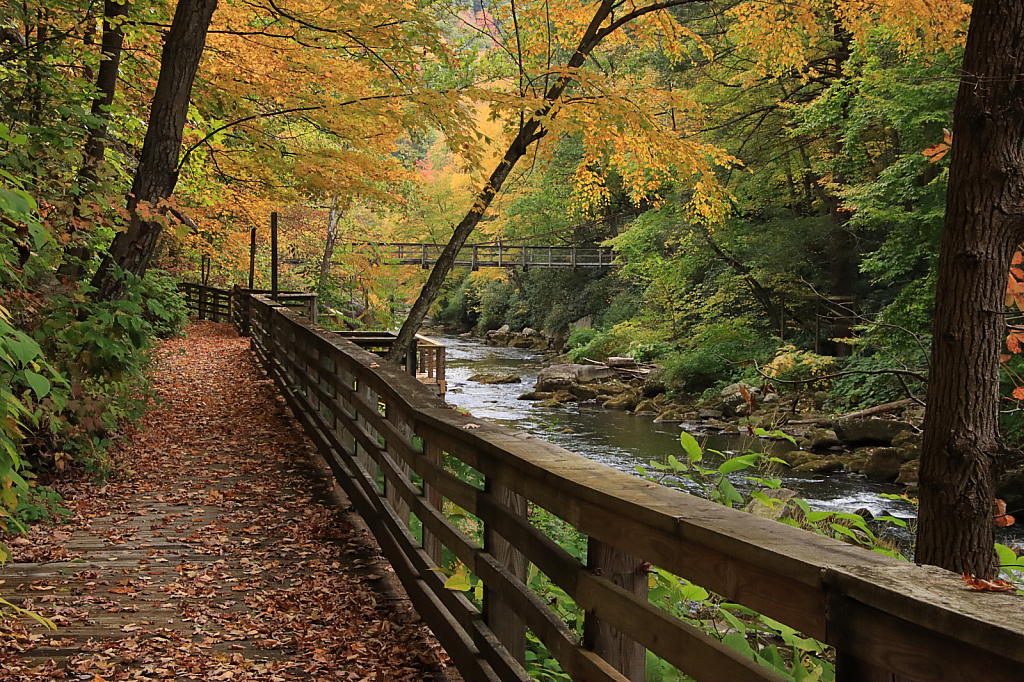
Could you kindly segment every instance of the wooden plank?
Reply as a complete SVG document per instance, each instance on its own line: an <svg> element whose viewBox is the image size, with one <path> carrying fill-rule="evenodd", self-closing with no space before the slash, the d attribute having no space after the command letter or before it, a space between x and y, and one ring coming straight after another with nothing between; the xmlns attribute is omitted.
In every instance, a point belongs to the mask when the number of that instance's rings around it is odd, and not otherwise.
<svg viewBox="0 0 1024 682"><path fill-rule="evenodd" d="M829 633L825 641L877 669L892 671L897 677L920 682L936 682L950 680L984 680L994 682L1020 682L1024 670L1019 659L1024 652L1009 650L1002 656L891 615L849 598L837 594L829 596Z"/></svg>
<svg viewBox="0 0 1024 682"><path fill-rule="evenodd" d="M424 481L423 495L427 506L440 513L443 506L443 493L437 484L437 477L432 476L428 478L423 473L428 470L424 468L419 472ZM428 555L436 565L441 566L443 553L443 548L438 538L424 527L423 532L423 546ZM433 465L432 471L443 471L444 458L443 451L432 442L425 441L423 446L424 450L423 456L427 464Z"/></svg>
<svg viewBox="0 0 1024 682"><path fill-rule="evenodd" d="M526 638L525 623L502 597L492 589L485 589L484 598L484 620L515 659L525 666ZM484 550L495 558L499 564L505 567L510 575L521 581L525 581L527 573L527 562L525 556L496 530L494 524L484 523ZM525 519L527 515L527 500L502 485L487 481L487 494L498 504L505 506L509 513Z"/></svg>
<svg viewBox="0 0 1024 682"><path fill-rule="evenodd" d="M292 408L303 427L336 473L336 478L373 533L421 616L428 624L464 676L470 679L501 681L514 678L499 675L483 658L484 654L475 645L470 633L463 629L456 618L439 600L439 594L429 588L420 575L410 564L408 555L402 551L384 520L390 508L379 498L374 481L370 480L366 475L344 467L340 455L331 445L329 432L325 432L314 417L302 408L302 398L285 390L283 395ZM271 367L275 382L284 379L279 363L273 363ZM363 486L356 483L359 479L363 480ZM370 489L369 495L364 486Z"/></svg>
<svg viewBox="0 0 1024 682"><path fill-rule="evenodd" d="M584 644L605 660L632 682L644 682L646 667L646 650L621 631L601 619L597 610L587 610L584 625ZM647 565L641 560L606 543L592 537L588 540L587 567L592 573L602 576L643 602L647 603L648 583Z"/></svg>
<svg viewBox="0 0 1024 682"><path fill-rule="evenodd" d="M753 662L695 627L681 621L603 578L581 571L578 581L577 602L582 608L593 610L600 619L622 630L628 630L632 638L645 647L695 678L701 680L766 680L781 682L783 678Z"/></svg>

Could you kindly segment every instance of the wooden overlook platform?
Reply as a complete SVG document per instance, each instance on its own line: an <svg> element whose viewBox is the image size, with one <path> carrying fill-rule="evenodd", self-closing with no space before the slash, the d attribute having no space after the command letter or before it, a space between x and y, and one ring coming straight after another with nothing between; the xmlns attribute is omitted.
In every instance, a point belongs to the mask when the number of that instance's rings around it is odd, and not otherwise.
<svg viewBox="0 0 1024 682"><path fill-rule="evenodd" d="M648 650L697 680L787 680L650 602L647 593L652 564L836 648L836 679L842 682L877 680L1024 680L1024 600L1016 594L970 592L956 575L936 568L921 567L732 509L610 469L541 440L457 413L409 374L265 296L250 294L231 298L231 319L251 335L251 348L372 533L414 605L466 680L529 681L524 665L527 630L542 642L572 680L642 680ZM585 611L582 635L571 629L527 583L539 571ZM543 508L587 537L585 560L575 558L530 521L530 508ZM454 555L482 586L482 602L475 601L473 591L448 590L441 563ZM322 624L342 628L348 615L341 611L322 616ZM444 512L454 505L476 528L458 524Z"/></svg>

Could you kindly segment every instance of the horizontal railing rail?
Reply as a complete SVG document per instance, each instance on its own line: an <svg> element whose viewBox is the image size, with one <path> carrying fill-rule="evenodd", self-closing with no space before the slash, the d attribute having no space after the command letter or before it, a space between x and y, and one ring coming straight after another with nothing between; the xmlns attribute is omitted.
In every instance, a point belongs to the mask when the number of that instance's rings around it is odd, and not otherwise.
<svg viewBox="0 0 1024 682"><path fill-rule="evenodd" d="M649 565L669 571L835 647L837 680L1020 680L1024 669L1024 606L1017 595L967 592L957 576L940 569L917 566L650 483L569 452L540 439L479 421L451 410L412 377L349 341L318 327L262 296L249 297L252 348L329 464L355 506L367 522L424 621L430 626L466 680L529 680L523 665L527 629L546 646L572 680L643 680L646 649L698 680L778 680L783 678L647 601ZM581 640L526 583L531 563L586 611ZM530 504L545 509L587 536L586 563L578 560L532 525L527 514ZM460 591L447 589L442 563L445 548L483 582L482 609ZM478 523L479 534L473 535L445 515L445 500ZM452 463L477 478L454 475Z"/></svg>
<svg viewBox="0 0 1024 682"><path fill-rule="evenodd" d="M178 284L178 288L185 296L186 307L190 314L201 320L211 320L216 322L229 321L231 317L230 307L231 303L231 291L194 283L183 282Z"/></svg>

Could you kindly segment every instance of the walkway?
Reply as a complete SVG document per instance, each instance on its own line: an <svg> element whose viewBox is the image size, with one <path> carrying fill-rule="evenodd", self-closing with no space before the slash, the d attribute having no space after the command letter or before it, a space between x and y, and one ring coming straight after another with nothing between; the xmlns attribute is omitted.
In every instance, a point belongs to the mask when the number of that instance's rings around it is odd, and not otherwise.
<svg viewBox="0 0 1024 682"><path fill-rule="evenodd" d="M326 469L283 405L272 383L262 378L243 340L228 325L205 322L191 325L187 338L168 341L160 348L155 386L162 403L145 418L145 427L115 452L118 473L102 488L79 481L65 486L65 497L75 516L69 526L35 529L28 543L12 546L18 562L0 568L0 597L29 605L58 624L57 632L47 631L26 618L0 625L0 679L5 681L67 679L100 682L115 680L441 680L447 657L403 597L392 590L389 570L358 517L336 506L339 496Z"/></svg>

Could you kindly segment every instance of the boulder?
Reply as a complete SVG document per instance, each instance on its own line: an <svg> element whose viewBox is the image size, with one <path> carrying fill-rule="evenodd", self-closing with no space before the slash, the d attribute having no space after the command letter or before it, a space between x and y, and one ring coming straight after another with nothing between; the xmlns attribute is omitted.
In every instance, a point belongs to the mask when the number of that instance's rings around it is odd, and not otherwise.
<svg viewBox="0 0 1024 682"><path fill-rule="evenodd" d="M907 445L920 447L923 442L923 433L920 432L907 430L901 432L894 437L891 443L892 447L900 448L901 447Z"/></svg>
<svg viewBox="0 0 1024 682"><path fill-rule="evenodd" d="M746 416L749 412L750 407L746 399L741 392L741 387L745 388L749 395L755 398L759 395L760 390L748 384L740 382L724 387L720 394L722 401L722 411L726 417L739 417Z"/></svg>
<svg viewBox="0 0 1024 682"><path fill-rule="evenodd" d="M554 392L541 392L531 391L518 396L518 400L536 401L549 400L554 396Z"/></svg>
<svg viewBox="0 0 1024 682"><path fill-rule="evenodd" d="M583 385L574 385L569 387L568 391L572 393L579 401L585 401L594 400L598 394L594 388Z"/></svg>
<svg viewBox="0 0 1024 682"><path fill-rule="evenodd" d="M639 390L631 390L622 393L609 399L603 403L603 407L608 409L631 410L635 409L642 399L642 397Z"/></svg>
<svg viewBox="0 0 1024 682"><path fill-rule="evenodd" d="M575 384L589 384L617 379L618 375L614 370L606 367L593 365L555 364L544 368L538 376L535 391L554 391L568 388Z"/></svg>
<svg viewBox="0 0 1024 682"><path fill-rule="evenodd" d="M687 416L679 407L670 407L667 409L662 411L655 419L655 423L676 423L685 421Z"/></svg>
<svg viewBox="0 0 1024 682"><path fill-rule="evenodd" d="M703 409L698 411L698 418L703 419L720 419L724 416L722 410L715 410Z"/></svg>
<svg viewBox="0 0 1024 682"><path fill-rule="evenodd" d="M639 415L657 415L660 411L653 400L648 399L646 400L642 400L636 407L634 411Z"/></svg>
<svg viewBox="0 0 1024 682"><path fill-rule="evenodd" d="M837 420L834 425L835 433L840 440L849 443L869 443L885 445L890 445L896 437L905 431L917 431L911 424L892 420L873 418L864 419L849 419Z"/></svg>
<svg viewBox="0 0 1024 682"><path fill-rule="evenodd" d="M664 378L666 373L662 370L658 369L650 372L644 379L642 390L644 397L654 397L664 393L668 388L667 383Z"/></svg>
<svg viewBox="0 0 1024 682"><path fill-rule="evenodd" d="M554 393L552 399L561 404L580 401L578 397L568 390L561 390Z"/></svg>
<svg viewBox="0 0 1024 682"><path fill-rule="evenodd" d="M510 374L479 373L469 377L469 381L474 381L483 384L500 384L521 383L521 379L518 375Z"/></svg>
<svg viewBox="0 0 1024 682"><path fill-rule="evenodd" d="M893 481L899 476L903 463L900 458L898 450L890 447L876 448L865 464L862 471L868 478L878 480Z"/></svg>
<svg viewBox="0 0 1024 682"><path fill-rule="evenodd" d="M838 458L833 456L829 456L808 461L793 468L797 471L802 471L822 474L829 473L836 473L844 470L844 463Z"/></svg>
<svg viewBox="0 0 1024 682"><path fill-rule="evenodd" d="M787 517L799 521L804 517L803 510L791 500L797 495L795 491L784 488L766 489L759 491L772 500L769 504L755 498L745 507L745 511L759 517L774 520L779 520Z"/></svg>
<svg viewBox="0 0 1024 682"><path fill-rule="evenodd" d="M808 430L800 442L801 447L812 450L824 450L837 445L842 445L834 430L830 429L814 428Z"/></svg>
<svg viewBox="0 0 1024 682"><path fill-rule="evenodd" d="M507 342L507 346L516 348L529 349L533 347L535 340L536 339L521 333L515 335Z"/></svg>
<svg viewBox="0 0 1024 682"><path fill-rule="evenodd" d="M903 463L900 469L899 474L895 482L898 484L915 485L918 483L919 468L919 461L914 460Z"/></svg>
<svg viewBox="0 0 1024 682"><path fill-rule="evenodd" d="M848 457L845 466L845 470L850 473L855 473L859 474L863 472L864 467L868 461L867 457L858 456Z"/></svg>

